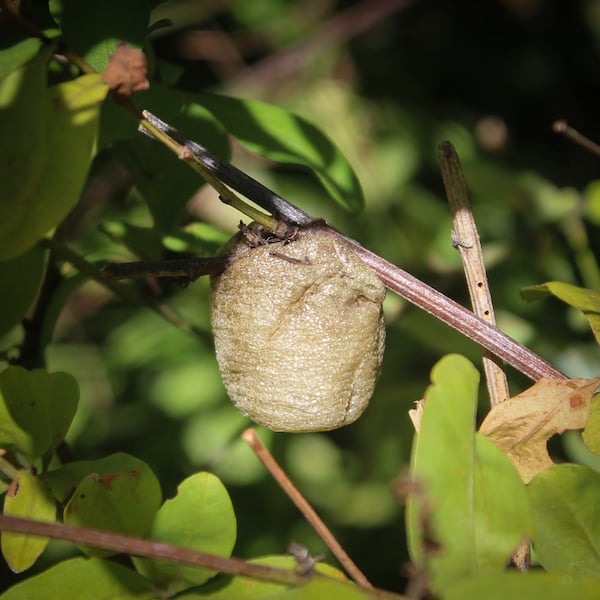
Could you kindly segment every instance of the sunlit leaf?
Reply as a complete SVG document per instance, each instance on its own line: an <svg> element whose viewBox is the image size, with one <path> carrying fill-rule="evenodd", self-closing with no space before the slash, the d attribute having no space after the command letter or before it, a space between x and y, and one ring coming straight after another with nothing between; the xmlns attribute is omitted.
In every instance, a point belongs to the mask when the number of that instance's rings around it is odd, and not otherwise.
<svg viewBox="0 0 600 600"><path fill-rule="evenodd" d="M231 134L252 151L275 162L305 166L312 170L328 193L340 204L351 211L358 212L363 208L364 202L362 190L354 171L337 147L316 127L304 119L275 106L261 102L207 94L199 96L199 101L219 119ZM301 199L296 203L301 204Z"/></svg>
<svg viewBox="0 0 600 600"><path fill-rule="evenodd" d="M512 552L530 529L530 516L527 495L516 471L506 456L490 441L474 432L479 374L468 360L458 355L450 355L439 361L432 371L432 385L427 389L420 428L414 443L411 474L414 490L409 496L407 518L410 554L417 566L427 571L434 589L442 590L452 583L472 575L503 570Z"/></svg>
<svg viewBox="0 0 600 600"><path fill-rule="evenodd" d="M520 394L494 407L487 416L480 427L480 432L486 435L505 451L517 468L524 482L528 483L534 476L550 467L554 464L548 453L546 445L550 437L570 429L582 429L586 423L591 400L600 384L600 378L592 379L555 380L543 379Z"/></svg>
<svg viewBox="0 0 600 600"><path fill-rule="evenodd" d="M17 220L15 211L27 208L27 199L35 194L37 182L42 175L49 149L46 143L46 79L47 65L52 51L52 47L43 47L33 59L17 70L13 70L0 80L0 135L4 142L0 146L0 190L3 201L0 207L0 258L9 258L17 255L21 252L12 252L2 244L4 232L8 230L12 220Z"/></svg>
<svg viewBox="0 0 600 600"><path fill-rule="evenodd" d="M65 217L78 200L93 156L99 116L99 108L108 91L99 74L85 75L50 88L46 89L46 77L47 49L21 70L12 73L0 82L0 131L3 139L12 141L0 145L0 192L4 200L0 206L0 260L12 258L26 251Z"/></svg>
<svg viewBox="0 0 600 600"><path fill-rule="evenodd" d="M75 414L79 396L79 388L74 378L67 374L59 372L50 374L42 370L27 371L21 367L13 366L0 373L0 447L22 453L32 461L55 448L63 439Z"/></svg>
<svg viewBox="0 0 600 600"><path fill-rule="evenodd" d="M157 599L151 582L132 570L114 562L96 559L75 558L61 562L42 573L19 583L0 595L0 600L47 600L51 598L58 598L65 600L150 600Z"/></svg>
<svg viewBox="0 0 600 600"><path fill-rule="evenodd" d="M32 473L28 471L20 471L18 477L5 495L3 514L13 516L51 522L55 522L57 509L56 502L43 482ZM9 532L1 532L1 545L2 553L9 567L15 572L19 573L31 567L48 544L49 539Z"/></svg>
<svg viewBox="0 0 600 600"><path fill-rule="evenodd" d="M2 49L0 52L0 79L4 78L10 73L19 69L35 57L38 53L42 45L40 38L28 36L20 32L15 28L8 27L4 24L0 24L0 38L4 41Z"/></svg>
<svg viewBox="0 0 600 600"><path fill-rule="evenodd" d="M575 286L571 284L562 282L548 282L544 284L527 287L521 290L521 294L524 299L529 302L552 295L569 305L583 312L589 322L597 342L600 344L600 292Z"/></svg>
<svg viewBox="0 0 600 600"><path fill-rule="evenodd" d="M181 482L176 497L165 502L156 516L148 537L151 539L226 557L230 556L236 537L236 523L234 511L228 493L218 478L209 473L198 473ZM162 589L173 591L201 584L216 574L208 569L188 567L176 563L152 559L137 559L133 561L140 572L151 579Z"/></svg>

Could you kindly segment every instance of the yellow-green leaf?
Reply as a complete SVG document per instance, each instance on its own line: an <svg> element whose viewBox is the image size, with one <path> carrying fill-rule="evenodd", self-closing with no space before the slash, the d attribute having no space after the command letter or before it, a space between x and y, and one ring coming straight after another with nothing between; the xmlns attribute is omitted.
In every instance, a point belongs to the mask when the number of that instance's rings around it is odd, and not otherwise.
<svg viewBox="0 0 600 600"><path fill-rule="evenodd" d="M522 297L528 302L552 295L569 305L581 311L586 317L591 327L597 342L600 344L600 292L575 286L571 284L562 282L548 282L543 284L534 286L527 287L521 290Z"/></svg>
<svg viewBox="0 0 600 600"><path fill-rule="evenodd" d="M427 572L432 590L441 591L464 578L483 573L502 572L514 549L531 529L530 508L525 488L516 470L502 451L484 437L474 432L478 381L478 373L470 362L462 356L450 355L438 362L432 371L432 385L427 389L420 428L414 443L411 476L416 490L409 496L407 511L407 527L411 557L417 566Z"/></svg>
<svg viewBox="0 0 600 600"><path fill-rule="evenodd" d="M592 398L590 405L588 416L582 435L583 440L587 448L594 453L600 455L600 394L596 393Z"/></svg>
<svg viewBox="0 0 600 600"><path fill-rule="evenodd" d="M226 557L230 556L236 537L236 522L232 504L226 489L217 477L206 472L194 475L183 481L178 488L177 495L164 503L157 514L148 537L151 539ZM172 592L203 583L216 573L207 569L189 567L162 560L134 558L134 564L139 572L153 580L159 588Z"/></svg>
<svg viewBox="0 0 600 600"><path fill-rule="evenodd" d="M0 260L12 258L26 251L50 230L57 226L77 202L93 157L98 126L100 105L109 90L99 74L86 75L50 88L46 88L46 55L42 53L22 69L10 73L0 84L0 133L3 140L11 140L0 147L0 190L3 201L0 207Z"/></svg>
<svg viewBox="0 0 600 600"><path fill-rule="evenodd" d="M18 477L6 494L4 505L4 514L17 517L28 518L43 521L54 522L56 515L56 502L47 488L41 480L28 471L20 471ZM2 553L9 567L16 573L22 572L32 566L48 544L49 539L8 532L1 532L1 545Z"/></svg>

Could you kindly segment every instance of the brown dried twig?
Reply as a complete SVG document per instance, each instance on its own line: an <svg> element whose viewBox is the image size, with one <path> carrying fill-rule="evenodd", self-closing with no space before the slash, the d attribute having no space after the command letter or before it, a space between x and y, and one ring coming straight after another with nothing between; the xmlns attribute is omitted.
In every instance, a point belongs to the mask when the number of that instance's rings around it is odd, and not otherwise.
<svg viewBox="0 0 600 600"><path fill-rule="evenodd" d="M242 434L242 439L247 442L256 455L278 484L315 530L345 570L360 587L369 590L373 589L372 585L335 538L333 534L293 483L258 437L254 429L248 428Z"/></svg>
<svg viewBox="0 0 600 600"><path fill-rule="evenodd" d="M489 288L480 240L475 221L470 205L463 173L457 153L450 142L443 142L440 146L440 167L454 224L453 243L460 253L474 313L492 326L496 325L491 293ZM510 394L507 378L503 368L502 361L488 350L483 349L483 363L491 406L495 405L509 398Z"/></svg>

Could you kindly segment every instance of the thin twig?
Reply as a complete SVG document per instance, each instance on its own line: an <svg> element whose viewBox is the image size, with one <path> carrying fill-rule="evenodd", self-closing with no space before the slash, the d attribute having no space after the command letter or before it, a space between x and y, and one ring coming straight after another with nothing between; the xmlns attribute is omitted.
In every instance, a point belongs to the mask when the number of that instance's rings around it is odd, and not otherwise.
<svg viewBox="0 0 600 600"><path fill-rule="evenodd" d="M19 469L13 465L10 461L5 458L6 452L4 449L0 449L0 472L4 477L4 479L17 480L19 475Z"/></svg>
<svg viewBox="0 0 600 600"><path fill-rule="evenodd" d="M265 446L261 442L254 429L248 428L242 434L242 439L249 444L256 455L278 484L315 530L345 570L360 587L368 590L373 589L372 585L348 555L316 512L292 482Z"/></svg>
<svg viewBox="0 0 600 600"><path fill-rule="evenodd" d="M463 173L457 154L451 142L443 142L439 149L440 167L448 201L453 218L454 228L453 232L454 236L453 243L459 250L474 313L491 325L496 326L494 310L485 267L480 240L475 221L470 205ZM510 397L508 382L500 359L484 348L483 353L483 363L491 406L497 405Z"/></svg>
<svg viewBox="0 0 600 600"><path fill-rule="evenodd" d="M290 586L300 586L307 583L312 578L328 579L328 577L314 570L306 575L295 570L289 570L261 565L233 557L224 557L165 543L103 530L83 528L5 515L0 512L0 531L22 534L30 536L62 540L81 546L87 546L130 555L171 561L182 564L209 569L232 576L240 576ZM365 591L368 595L379 600L405 600L404 596L376 588Z"/></svg>
<svg viewBox="0 0 600 600"><path fill-rule="evenodd" d="M174 561L181 564L207 568L231 575L240 575L277 583L299 585L306 582L308 578L293 571L253 564L237 558L227 558L169 544L102 530L88 529L27 519L0 514L0 530L2 531L47 538L64 540L82 546L88 546L105 550L137 556Z"/></svg>
<svg viewBox="0 0 600 600"><path fill-rule="evenodd" d="M122 263L108 263L99 270L103 279L114 280L147 278L151 277L180 279L191 282L204 275L214 275L222 273L228 264L228 256L218 256L205 258L197 257L159 261L137 261Z"/></svg>
<svg viewBox="0 0 600 600"><path fill-rule="evenodd" d="M147 123L151 123L155 130L151 131L152 137L157 138L156 130L167 136L176 144L179 152L185 154L184 150L189 150L194 160L193 167L197 164L202 166L202 170L196 169L220 194L222 200L271 230L276 229L276 224L271 221L267 224L261 220L263 213L251 214L245 212L234 203L238 201L224 195L222 188L223 183L233 188L276 217L280 217L290 224L301 226L308 225L315 220L312 216L293 205L260 183L230 164L222 161L212 154L202 145L186 137L177 130L148 111L143 111L144 120L141 124L141 130L144 134L148 128ZM184 156L188 161L192 159ZM164 143L163 139L159 140Z"/></svg>
<svg viewBox="0 0 600 600"><path fill-rule="evenodd" d="M376 273L387 287L418 307L432 315L505 361L534 381L544 378L566 379L566 376L536 354L486 322L464 307L410 274L363 247L354 240L331 230L347 242L366 265Z"/></svg>
<svg viewBox="0 0 600 600"><path fill-rule="evenodd" d="M594 154L600 157L600 145L591 140L569 125L566 120L561 119L554 122L552 126L554 132L563 135L568 139L574 143Z"/></svg>
<svg viewBox="0 0 600 600"><path fill-rule="evenodd" d="M146 297L141 294L133 287L111 280L111 277L104 277L97 265L89 262L66 245L46 238L42 243L51 249L60 260L70 263L76 269L110 290L115 294L131 304L145 306L182 331L189 333L193 333L207 342L212 343L212 337L206 332L193 327L185 320L175 313L173 309L167 305Z"/></svg>

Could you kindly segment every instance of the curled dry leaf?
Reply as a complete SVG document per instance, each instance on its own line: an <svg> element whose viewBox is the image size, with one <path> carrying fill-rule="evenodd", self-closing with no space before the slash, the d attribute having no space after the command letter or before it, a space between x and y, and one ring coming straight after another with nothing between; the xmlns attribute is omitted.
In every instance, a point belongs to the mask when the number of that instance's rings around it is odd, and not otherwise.
<svg viewBox="0 0 600 600"><path fill-rule="evenodd" d="M107 83L112 91L119 96L128 97L135 93L149 89L149 83L146 77L147 71L147 60L145 54L140 50L123 43L118 46L115 52L110 58L109 62L103 76L103 80Z"/></svg>
<svg viewBox="0 0 600 600"><path fill-rule="evenodd" d="M547 442L553 435L562 433L566 430L577 430L585 427L592 398L600 385L600 378L563 380L543 379L520 394L494 407L486 417L479 430L506 452L517 468L524 482L528 483L535 476L553 465L547 450Z"/></svg>

